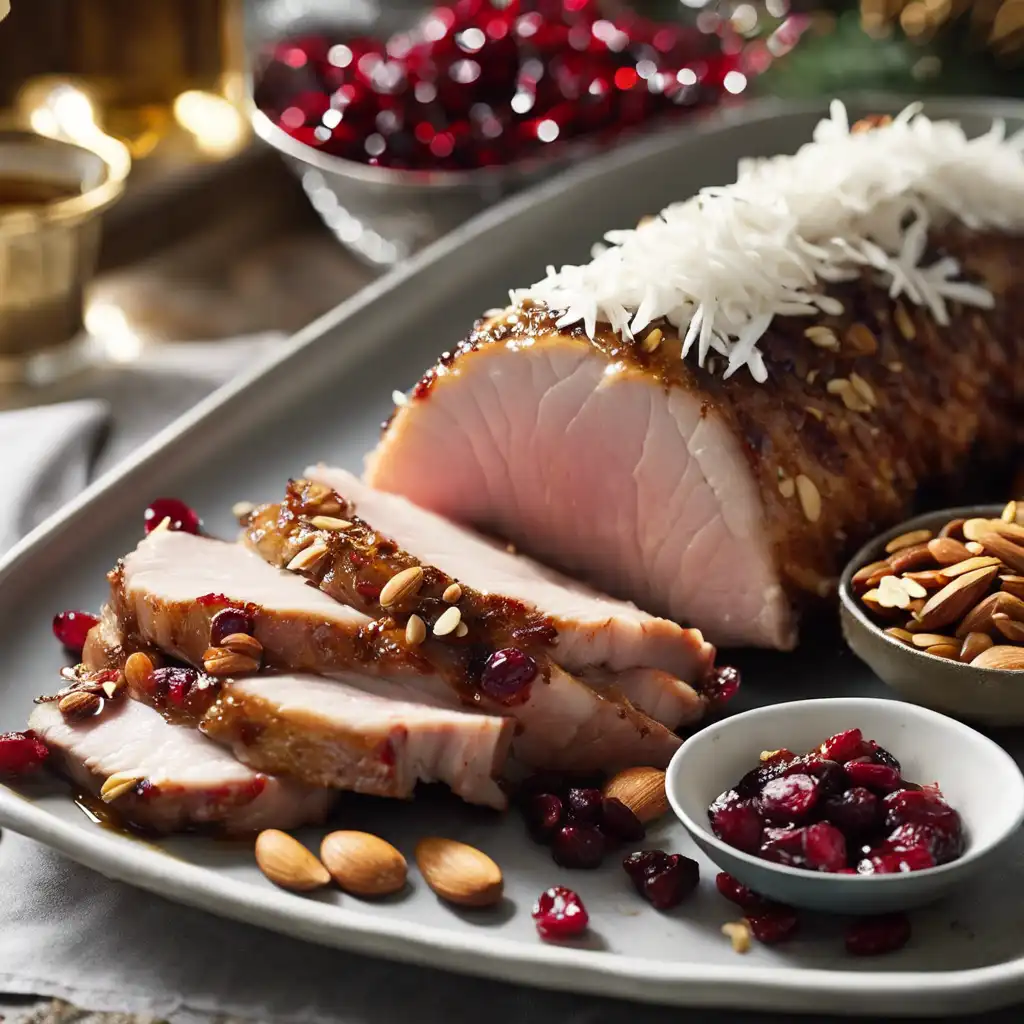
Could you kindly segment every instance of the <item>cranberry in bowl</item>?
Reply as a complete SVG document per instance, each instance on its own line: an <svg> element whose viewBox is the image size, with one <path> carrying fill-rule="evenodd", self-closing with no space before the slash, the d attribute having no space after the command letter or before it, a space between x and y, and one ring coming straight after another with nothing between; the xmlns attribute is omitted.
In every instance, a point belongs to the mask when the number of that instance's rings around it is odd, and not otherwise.
<svg viewBox="0 0 1024 1024"><path fill-rule="evenodd" d="M675 755L665 778L669 803L700 848L719 867L755 891L785 904L839 913L878 914L911 908L937 900L975 873L1024 822L1024 778L1013 759L996 743L961 723L924 708L889 699L833 698L794 702L755 709L718 723L690 737ZM821 751L827 740L837 749Z"/></svg>

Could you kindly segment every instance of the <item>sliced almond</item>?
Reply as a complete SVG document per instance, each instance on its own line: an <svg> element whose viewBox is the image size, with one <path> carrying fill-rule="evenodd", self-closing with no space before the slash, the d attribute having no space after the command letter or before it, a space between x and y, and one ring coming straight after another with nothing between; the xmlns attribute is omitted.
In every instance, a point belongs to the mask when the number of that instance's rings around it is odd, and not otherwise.
<svg viewBox="0 0 1024 1024"><path fill-rule="evenodd" d="M942 566L951 565L965 560L971 556L963 543L951 537L940 537L930 540L927 545L931 556Z"/></svg>
<svg viewBox="0 0 1024 1024"><path fill-rule="evenodd" d="M959 660L960 645L956 643L950 644L936 645L926 649L925 653L935 656L953 660Z"/></svg>
<svg viewBox="0 0 1024 1024"><path fill-rule="evenodd" d="M954 578L977 569L1000 565L1000 559L993 556L971 556L963 561L943 567L942 574L949 579Z"/></svg>
<svg viewBox="0 0 1024 1024"><path fill-rule="evenodd" d="M140 782L144 781L145 776L141 774L125 772L115 772L108 777L103 784L100 791L100 798L105 803L111 803L133 790Z"/></svg>
<svg viewBox="0 0 1024 1024"><path fill-rule="evenodd" d="M943 538L950 537L954 539L963 539L962 529L966 520L962 518L958 518L949 521L939 530L938 537Z"/></svg>
<svg viewBox="0 0 1024 1024"><path fill-rule="evenodd" d="M913 581L919 585L927 591L937 590L949 582L949 577L945 576L941 570L925 570L923 571L906 573L903 578L908 581Z"/></svg>
<svg viewBox="0 0 1024 1024"><path fill-rule="evenodd" d="M797 492L802 509L806 518L811 522L816 522L820 519L822 508L822 500L818 488L810 478L803 474L799 474L795 479Z"/></svg>
<svg viewBox="0 0 1024 1024"><path fill-rule="evenodd" d="M355 831L336 831L327 835L321 843L320 856L322 863L341 889L360 897L379 897L396 893L405 887L407 875L407 863L400 851L383 839L370 833Z"/></svg>
<svg viewBox="0 0 1024 1024"><path fill-rule="evenodd" d="M919 543L901 549L890 555L888 560L894 571L899 574L932 566L933 558L926 543Z"/></svg>
<svg viewBox="0 0 1024 1024"><path fill-rule="evenodd" d="M899 535L888 542L885 547L885 551L890 554L894 553L902 549L916 545L925 544L933 538L933 534L931 530L925 529L920 529L907 532Z"/></svg>
<svg viewBox="0 0 1024 1024"><path fill-rule="evenodd" d="M320 515L316 515L309 521L314 528L331 532L341 532L350 529L353 525L351 521L345 519L332 516Z"/></svg>
<svg viewBox="0 0 1024 1024"><path fill-rule="evenodd" d="M330 882L331 876L326 867L300 842L286 833L275 829L267 829L258 834L255 845L255 858L260 869L268 879L284 889L297 892L307 892L323 887Z"/></svg>
<svg viewBox="0 0 1024 1024"><path fill-rule="evenodd" d="M963 533L965 538L970 541L976 541L981 542L984 536L993 532L993 521L985 518L970 518L965 521L963 527Z"/></svg>
<svg viewBox="0 0 1024 1024"><path fill-rule="evenodd" d="M959 661L969 663L994 644L992 638L985 633L979 632L971 632L964 637L959 654Z"/></svg>
<svg viewBox="0 0 1024 1024"><path fill-rule="evenodd" d="M606 783L603 792L604 797L620 800L642 823L647 824L665 815L669 809L665 788L665 771L652 767L632 767L619 772Z"/></svg>
<svg viewBox="0 0 1024 1024"><path fill-rule="evenodd" d="M119 676L117 680L104 681L101 685L104 695L106 699L113 699L123 692L125 682L123 676Z"/></svg>
<svg viewBox="0 0 1024 1024"><path fill-rule="evenodd" d="M478 849L454 840L438 837L428 837L416 844L415 857L419 869L430 888L444 900L461 906L486 907L500 902L503 895L503 878L500 868L491 858Z"/></svg>
<svg viewBox="0 0 1024 1024"><path fill-rule="evenodd" d="M459 608L455 606L450 606L435 622L433 628L433 634L438 637L442 637L450 634L456 631L461 621L461 613Z"/></svg>
<svg viewBox="0 0 1024 1024"><path fill-rule="evenodd" d="M995 578L998 571L996 566L981 568L960 575L939 591L930 597L916 618L916 625L922 630L934 630L957 621L964 613L981 599Z"/></svg>
<svg viewBox="0 0 1024 1024"><path fill-rule="evenodd" d="M749 924L745 921L727 923L721 926L722 934L729 938L734 952L744 954L750 951L752 934Z"/></svg>
<svg viewBox="0 0 1024 1024"><path fill-rule="evenodd" d="M904 629L897 627L890 627L883 632L895 639L908 644L912 642L914 634Z"/></svg>
<svg viewBox="0 0 1024 1024"><path fill-rule="evenodd" d="M405 638L407 643L412 646L416 646L424 642L426 635L426 627L424 621L419 615L412 614L407 621L405 632Z"/></svg>
<svg viewBox="0 0 1024 1024"><path fill-rule="evenodd" d="M1024 623L1011 618L1005 612L995 612L992 617L992 623L1000 634L1012 643L1024 645Z"/></svg>
<svg viewBox="0 0 1024 1024"><path fill-rule="evenodd" d="M445 589L442 595L442 600L450 604L456 604L462 598L462 587L455 581Z"/></svg>
<svg viewBox="0 0 1024 1024"><path fill-rule="evenodd" d="M381 590L379 599L381 606L386 608L398 605L404 601L417 595L422 586L424 577L424 570L419 566L410 566L391 577Z"/></svg>
<svg viewBox="0 0 1024 1024"><path fill-rule="evenodd" d="M904 576L901 581L904 589L912 600L915 599L926 598L928 595L928 590L919 582L913 579L909 576Z"/></svg>
<svg viewBox="0 0 1024 1024"><path fill-rule="evenodd" d="M1008 567L1016 573L1024 573L1024 547L997 533L991 532L984 535L980 542L985 550L1002 561Z"/></svg>
<svg viewBox="0 0 1024 1024"><path fill-rule="evenodd" d="M462 638L468 635L469 629L465 621L460 621L455 631L455 637Z"/></svg>
<svg viewBox="0 0 1024 1024"><path fill-rule="evenodd" d="M1000 576L1001 586L1001 590L1024 600L1024 576L1018 575L1004 575Z"/></svg>
<svg viewBox="0 0 1024 1024"><path fill-rule="evenodd" d="M323 540L318 537L311 543L296 554L287 564L287 569L294 572L315 571L328 554L329 550Z"/></svg>
<svg viewBox="0 0 1024 1024"><path fill-rule="evenodd" d="M1024 648L1018 646L1003 645L991 647L975 658L971 663L972 667L1006 670L1024 670Z"/></svg>
<svg viewBox="0 0 1024 1024"><path fill-rule="evenodd" d="M878 595L877 600L879 605L884 608L895 608L906 609L913 597L906 588L901 578L894 576L886 576L880 580L877 590Z"/></svg>
<svg viewBox="0 0 1024 1024"><path fill-rule="evenodd" d="M912 635L912 642L914 646L921 648L927 648L939 645L952 645L960 647L955 637L932 633L917 633Z"/></svg>
<svg viewBox="0 0 1024 1024"><path fill-rule="evenodd" d="M870 563L856 572L851 579L851 585L855 592L859 593L874 588L883 576L891 575L895 572L887 560L882 560Z"/></svg>

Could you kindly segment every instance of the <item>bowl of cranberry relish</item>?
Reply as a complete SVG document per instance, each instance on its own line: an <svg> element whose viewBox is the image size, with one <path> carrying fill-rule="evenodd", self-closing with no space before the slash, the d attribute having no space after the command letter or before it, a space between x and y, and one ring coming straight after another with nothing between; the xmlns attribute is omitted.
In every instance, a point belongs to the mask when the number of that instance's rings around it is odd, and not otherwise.
<svg viewBox="0 0 1024 1024"><path fill-rule="evenodd" d="M530 5L513 0L457 0L434 7L415 22L385 14L378 26L336 26L281 38L263 47L253 71L254 132L281 152L299 177L318 213L343 241L372 263L389 264L403 258L499 198L646 127L668 124L742 93L748 84L741 41L674 22L658 23L631 13L607 14L599 0L552 0Z"/></svg>
<svg viewBox="0 0 1024 1024"><path fill-rule="evenodd" d="M748 711L702 730L683 743L668 769L665 788L672 807L699 847L721 868L763 896L796 906L843 913L872 914L906 909L933 901L971 877L1024 822L1024 778L1014 760L997 744L961 723L924 708L889 699L835 698L787 703Z"/></svg>

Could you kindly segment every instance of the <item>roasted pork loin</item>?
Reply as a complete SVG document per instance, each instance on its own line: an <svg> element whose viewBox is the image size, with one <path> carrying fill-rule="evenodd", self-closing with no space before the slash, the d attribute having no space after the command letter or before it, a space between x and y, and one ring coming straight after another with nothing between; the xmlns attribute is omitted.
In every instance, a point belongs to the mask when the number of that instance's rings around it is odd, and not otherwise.
<svg viewBox="0 0 1024 1024"><path fill-rule="evenodd" d="M114 775L124 778L127 788L109 802L112 809L126 822L160 833L207 827L229 833L244 833L271 827L287 829L322 820L336 794L278 778L244 766L225 749L193 729L167 722L157 711L133 700L108 702L101 715L75 722L67 721L53 702L37 705L28 723L47 745L58 768L76 784L95 796Z"/></svg>
<svg viewBox="0 0 1024 1024"><path fill-rule="evenodd" d="M372 616L388 614L404 624L415 613L426 625L421 654L440 668L469 680L480 674L479 662L491 652L513 646L538 658L550 658L602 692L618 692L670 729L698 719L704 706L692 687L678 676L700 681L709 672L714 652L698 632L643 613L633 605L606 598L400 498L373 490L345 471L320 466L307 470L305 479L290 482L284 502L256 509L245 522L244 539L272 565L283 567L313 551L323 552L302 571L326 593ZM453 645L451 637L434 638L433 625L454 605L466 630L464 643ZM392 601L383 588L401 573L424 573L406 595ZM337 515L323 517L325 502Z"/></svg>
<svg viewBox="0 0 1024 1024"><path fill-rule="evenodd" d="M794 646L799 606L831 593L843 558L853 545L906 516L916 489L926 480L955 477L975 452L1008 452L1024 429L1024 237L952 229L934 235L934 248L957 258L970 278L987 286L996 300L992 311L952 306L950 326L941 326L928 310L890 297L869 275L828 288L843 312L818 317L776 317L760 341L768 380L761 384L743 372L727 378L713 355L704 368L682 359L679 333L663 320L652 324L662 338L652 353L599 324L592 339L581 326L558 328L558 315L533 302L478 323L471 335L422 379L405 404L397 408L366 468L373 487L402 494L418 505L508 539L523 550L647 609L696 626L716 645Z"/></svg>
<svg viewBox="0 0 1024 1024"><path fill-rule="evenodd" d="M512 756L530 766L563 769L615 769L631 765L665 765L681 741L668 729L614 694L600 694L551 661L511 705L503 703L440 671L405 639L405 630L388 619L376 621L322 593L297 573L276 569L242 546L180 532L156 531L144 539L110 575L113 614L128 643L150 644L201 669L210 641L212 616L226 607L245 608L253 620L253 634L262 646L264 664L275 669L329 675L354 671L367 674L370 689L374 678L408 681L429 703L445 705L455 697L472 710L515 719L517 725L512 744Z"/></svg>

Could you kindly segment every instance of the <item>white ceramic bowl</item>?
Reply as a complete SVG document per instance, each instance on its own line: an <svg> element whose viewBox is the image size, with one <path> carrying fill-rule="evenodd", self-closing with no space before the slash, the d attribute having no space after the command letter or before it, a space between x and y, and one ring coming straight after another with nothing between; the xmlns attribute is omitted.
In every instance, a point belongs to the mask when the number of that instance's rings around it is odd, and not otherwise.
<svg viewBox="0 0 1024 1024"><path fill-rule="evenodd" d="M666 788L671 806L700 848L721 868L757 892L790 905L839 913L872 914L900 910L932 902L975 873L1024 821L1024 777L1012 758L999 746L968 726L922 707L888 699L836 698L785 703L749 711L704 729L688 739L676 753L667 771ZM938 782L948 802L961 813L967 838L965 854L956 861L927 870L893 875L869 876L841 875L802 870L765 861L729 846L710 832L706 807L758 763L761 750L787 748L797 752L809 751L833 734L857 727L900 759L905 779L924 784Z"/></svg>

